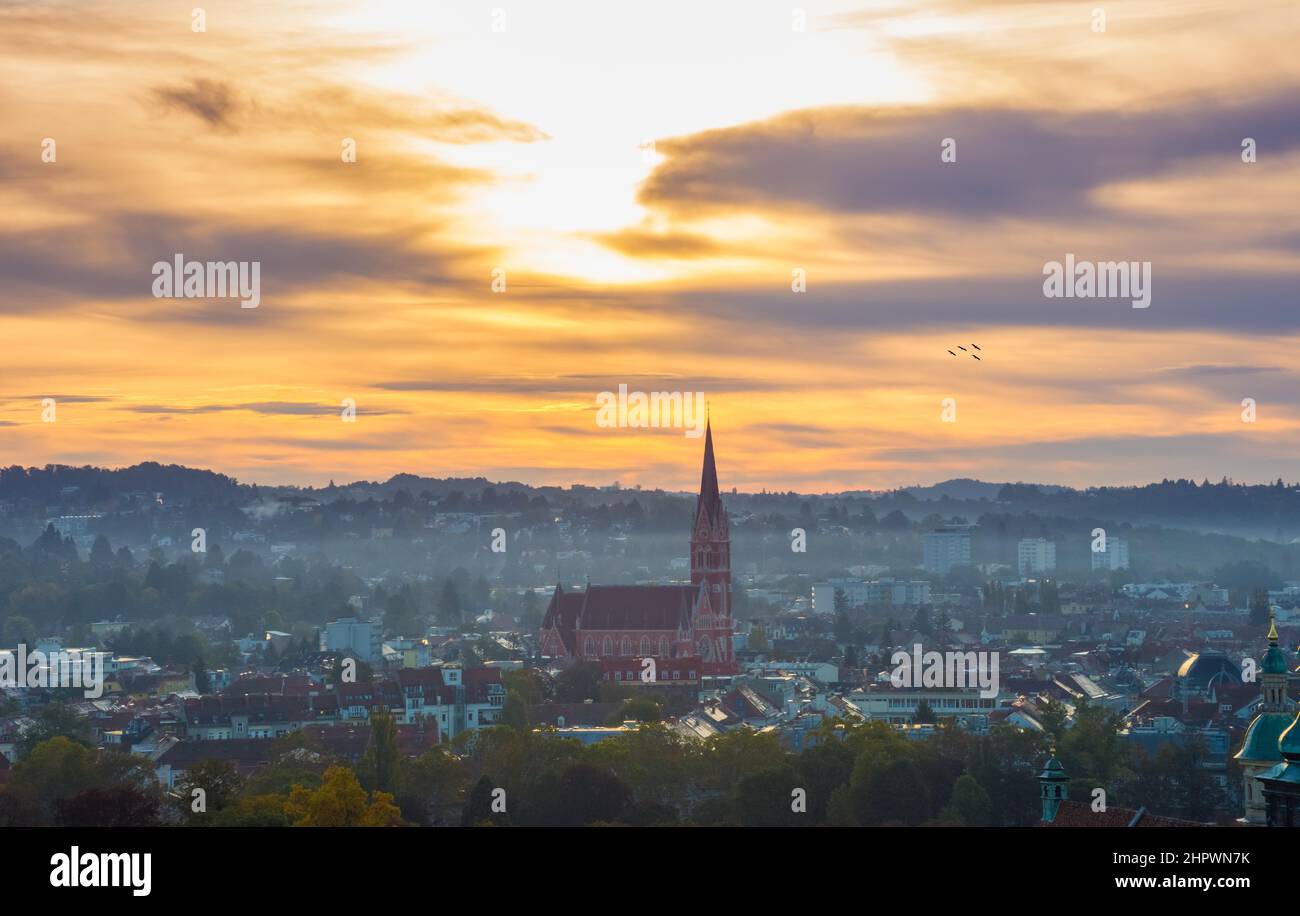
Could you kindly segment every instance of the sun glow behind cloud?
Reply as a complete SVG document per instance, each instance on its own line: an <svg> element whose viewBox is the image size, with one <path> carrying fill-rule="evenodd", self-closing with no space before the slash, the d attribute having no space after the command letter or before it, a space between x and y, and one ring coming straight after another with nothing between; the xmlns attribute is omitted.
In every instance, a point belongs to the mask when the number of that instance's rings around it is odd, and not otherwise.
<svg viewBox="0 0 1300 916"><path fill-rule="evenodd" d="M9 346L0 379L0 447L10 463L178 461L258 480L315 482L407 472L687 487L698 455L679 431L597 430L593 397L626 381L645 390L703 389L712 401L728 483L744 487L878 487L964 476L1087 484L1179 476L1276 478L1300 437L1289 351L1297 338L1300 147L1286 99L1300 82L1292 34L1272 26L1283 6L1125 4L1097 36L1079 5L1006 2L807 3L807 30L793 30L791 6L774 2L505 4L231 4L210 12L207 33L190 33L188 10L138 3L14 4L0 12L0 204L7 214L0 245L0 332ZM1157 302L1149 312L1041 299L1041 264L1068 252L1154 261ZM265 305L245 313L229 302L151 299L149 265L179 249L196 258L258 258L264 265ZM1235 130L1260 133L1261 162L1241 165ZM947 347L973 339L988 347L984 362L952 360ZM940 172L939 141L955 134L960 149L956 171ZM1236 406L1247 395L1261 400L1260 423L1244 430ZM57 425L38 422L43 396L63 397ZM938 401L958 398L959 423L939 423ZM58 164L40 164L40 140L58 138ZM341 399L358 400L358 424L339 423ZM341 138L357 139L358 163L339 162ZM808 293L789 291L793 268L807 271ZM506 292L490 291L496 268L506 271ZM492 31L495 7L506 10L505 32Z"/></svg>

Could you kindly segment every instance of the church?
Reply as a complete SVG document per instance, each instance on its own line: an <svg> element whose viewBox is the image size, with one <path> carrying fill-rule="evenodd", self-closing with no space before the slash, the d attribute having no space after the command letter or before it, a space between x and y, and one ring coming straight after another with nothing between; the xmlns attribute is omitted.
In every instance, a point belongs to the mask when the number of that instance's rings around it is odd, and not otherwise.
<svg viewBox="0 0 1300 916"><path fill-rule="evenodd" d="M600 663L611 680L640 680L647 669L655 671L655 680L687 682L736 673L732 639L729 519L721 501L710 423L706 427L702 477L690 540L690 585L587 586L584 591L566 591L558 584L541 625L541 655L557 660L586 660ZM654 666L642 664L644 658L654 658Z"/></svg>

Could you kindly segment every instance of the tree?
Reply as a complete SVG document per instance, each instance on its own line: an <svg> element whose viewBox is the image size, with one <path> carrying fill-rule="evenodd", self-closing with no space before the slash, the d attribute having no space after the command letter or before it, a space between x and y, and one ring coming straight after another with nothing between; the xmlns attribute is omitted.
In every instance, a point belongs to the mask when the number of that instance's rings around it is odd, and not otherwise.
<svg viewBox="0 0 1300 916"><path fill-rule="evenodd" d="M899 823L915 826L929 819L931 808L931 795L916 764L905 757L899 757L870 770L864 780L859 779L855 768L855 808L859 821L866 825L875 825Z"/></svg>
<svg viewBox="0 0 1300 916"><path fill-rule="evenodd" d="M12 768L9 781L9 791L27 794L38 803L52 809L58 801L97 786L101 781L96 765L96 750L59 734L38 743Z"/></svg>
<svg viewBox="0 0 1300 916"><path fill-rule="evenodd" d="M598 699L600 685L603 678L603 670L597 662L580 661L563 670L556 680L556 699L561 702L583 702L589 699Z"/></svg>
<svg viewBox="0 0 1300 916"><path fill-rule="evenodd" d="M88 747L92 744L90 724L74 708L63 703L52 703L40 711L33 725L23 732L15 744L15 748L20 758L30 753L37 745L56 737L62 737Z"/></svg>
<svg viewBox="0 0 1300 916"><path fill-rule="evenodd" d="M66 799L57 801L56 825L71 827L143 827L156 826L159 822L159 800L157 796L132 785L118 785L105 787L92 787Z"/></svg>
<svg viewBox="0 0 1300 916"><path fill-rule="evenodd" d="M1257 626L1261 626L1269 622L1271 607L1267 589L1257 588L1252 590L1250 600L1250 622Z"/></svg>
<svg viewBox="0 0 1300 916"><path fill-rule="evenodd" d="M632 804L632 792L629 786L615 774L608 770L585 763L572 763L560 775L554 810L557 816L551 823L567 826L582 826L596 822L611 823L621 821Z"/></svg>
<svg viewBox="0 0 1300 916"><path fill-rule="evenodd" d="M356 827L399 826L403 823L391 793L375 792L369 802L355 774L345 767L335 766L326 770L320 788L314 790L294 785L285 806L285 812L295 827Z"/></svg>
<svg viewBox="0 0 1300 916"><path fill-rule="evenodd" d="M277 739L273 747L271 763L249 776L245 790L246 795L286 795L296 786L314 788L321 785L323 774L332 763L303 731L296 731Z"/></svg>
<svg viewBox="0 0 1300 916"><path fill-rule="evenodd" d="M951 797L942 818L956 820L967 826L990 826L992 822L992 803L988 794L971 774L963 774L954 785Z"/></svg>
<svg viewBox="0 0 1300 916"><path fill-rule="evenodd" d="M913 719L913 724L935 724L937 721L937 717L927 700L922 699L919 703L914 714Z"/></svg>
<svg viewBox="0 0 1300 916"><path fill-rule="evenodd" d="M212 820L213 827L290 827L290 820L285 811L285 799L279 795L266 794L245 796L218 812Z"/></svg>
<svg viewBox="0 0 1300 916"><path fill-rule="evenodd" d="M806 791L793 767L786 765L765 768L747 774L738 781L735 795L734 806L741 822L747 826L790 826L813 823L808 813L797 813L793 810L794 790L799 789Z"/></svg>
<svg viewBox="0 0 1300 916"><path fill-rule="evenodd" d="M500 724L513 728L518 731L525 732L529 730L529 723L526 704L524 698L518 690L507 690L501 714Z"/></svg>
<svg viewBox="0 0 1300 916"><path fill-rule="evenodd" d="M612 716L609 724L618 725L626 721L647 722L659 722L662 718L662 702L653 696L643 694L639 694L623 701L620 707Z"/></svg>
<svg viewBox="0 0 1300 916"><path fill-rule="evenodd" d="M507 690L518 692L526 705L535 705L543 703L546 699L547 688L545 680L539 671L534 668L519 668L521 669L502 671L502 681Z"/></svg>
<svg viewBox="0 0 1300 916"><path fill-rule="evenodd" d="M827 807L826 816L826 821L829 825L842 827L859 825L854 812L852 789L846 784L837 787L831 794Z"/></svg>
<svg viewBox="0 0 1300 916"><path fill-rule="evenodd" d="M3 630L3 637L4 645L11 647L16 647L20 645L30 645L35 642L35 626L29 618L21 615L15 615L8 618L5 622Z"/></svg>
<svg viewBox="0 0 1300 916"><path fill-rule="evenodd" d="M388 709L382 705L372 708L370 715L370 739L362 763L362 770L369 788L374 792L395 792L397 787L399 752L397 742L396 722Z"/></svg>
<svg viewBox="0 0 1300 916"><path fill-rule="evenodd" d="M798 768L801 779L800 785L806 788L808 793L807 801L808 817L815 824L827 819L830 799L836 789L847 784L851 778L854 762L852 750L839 741L831 739L807 748L799 755Z"/></svg>
<svg viewBox="0 0 1300 916"><path fill-rule="evenodd" d="M439 622L444 626L459 626L462 622L462 603L456 585L450 578L444 582L438 605Z"/></svg>
<svg viewBox="0 0 1300 916"><path fill-rule="evenodd" d="M114 563L114 554L110 542L103 534L96 536L89 555L89 562L95 567L111 567Z"/></svg>
<svg viewBox="0 0 1300 916"><path fill-rule="evenodd" d="M401 634L413 629L417 622L416 609L407 590L395 592L390 595L386 603L384 618L384 623L387 630L392 633Z"/></svg>
<svg viewBox="0 0 1300 916"><path fill-rule="evenodd" d="M1059 742L1059 757L1066 771L1070 776L1073 789L1089 790L1095 786L1114 785L1126 775L1124 746L1119 735L1122 722L1118 716L1097 705L1091 705L1081 701L1076 711L1074 726L1063 735Z"/></svg>
<svg viewBox="0 0 1300 916"><path fill-rule="evenodd" d="M401 789L398 801L405 819L427 824L443 823L446 809L459 802L468 783L468 776L465 763L440 745L426 751L414 760L403 760L399 782Z"/></svg>
<svg viewBox="0 0 1300 916"><path fill-rule="evenodd" d="M191 672L194 678L195 687L195 691L200 694L207 694L211 692L211 681L205 663L202 658L198 658L191 666Z"/></svg>
<svg viewBox="0 0 1300 916"><path fill-rule="evenodd" d="M496 812L492 811L494 787L490 779L484 774L475 784L462 813L461 826L466 827L480 826L485 824L502 825L509 823L507 812Z"/></svg>
<svg viewBox="0 0 1300 916"><path fill-rule="evenodd" d="M189 826L203 826L211 824L217 814L236 802L244 786L244 781L233 764L225 760L205 759L186 769L183 778L176 784L180 796L178 805ZM196 790L202 790L203 811L195 811Z"/></svg>

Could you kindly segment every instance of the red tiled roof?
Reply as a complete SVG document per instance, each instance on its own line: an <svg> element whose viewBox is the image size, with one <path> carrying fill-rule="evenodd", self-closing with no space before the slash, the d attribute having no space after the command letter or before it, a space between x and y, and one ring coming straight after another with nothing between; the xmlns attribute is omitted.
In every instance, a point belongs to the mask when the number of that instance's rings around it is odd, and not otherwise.
<svg viewBox="0 0 1300 916"><path fill-rule="evenodd" d="M591 585L585 592L578 625L581 630L659 630L672 631L689 627L694 603L700 586L603 586Z"/></svg>
<svg viewBox="0 0 1300 916"><path fill-rule="evenodd" d="M1135 809L1108 806L1104 812L1093 811L1091 805L1081 801L1063 800L1053 821L1039 826L1054 827L1191 827L1211 826L1198 822L1148 814L1145 808Z"/></svg>

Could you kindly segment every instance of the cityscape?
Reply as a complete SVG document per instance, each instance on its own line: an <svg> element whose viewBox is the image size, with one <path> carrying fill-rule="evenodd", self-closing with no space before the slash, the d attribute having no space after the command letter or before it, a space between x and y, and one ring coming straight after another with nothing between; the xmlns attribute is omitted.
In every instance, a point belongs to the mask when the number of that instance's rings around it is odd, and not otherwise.
<svg viewBox="0 0 1300 916"><path fill-rule="evenodd" d="M1282 530L1300 532L1300 486L1173 481L1157 487L1090 492L959 480L925 489L806 497L791 493L725 495L726 438L708 423L701 450L682 440L702 465L696 495L612 486L555 488L416 478L315 489L244 486L220 475L176 467L8 469L0 473L0 544L9 611L3 624L2 815L9 825L371 826L592 825L1296 826L1297 745L1300 537L1262 549L1263 540L1163 523L1221 506L1218 521L1251 524L1252 506L1265 500ZM1124 518L1073 513L1078 501Z"/></svg>
<svg viewBox="0 0 1300 916"><path fill-rule="evenodd" d="M1294 1L1054 0L294 0L0 0L0 816L17 888L188 901L228 874L240 901L288 890L297 905L404 902L447 874L492 903L499 885L531 895L577 865L580 900L624 882L642 843L668 838L680 863L713 864L715 849L836 877L846 904L862 878L965 907L996 877L1019 901L1180 889L1223 897L1286 880L1285 828L1300 827L1300 218L1300 22ZM733 906L767 905L776 876L744 882L731 867Z"/></svg>

